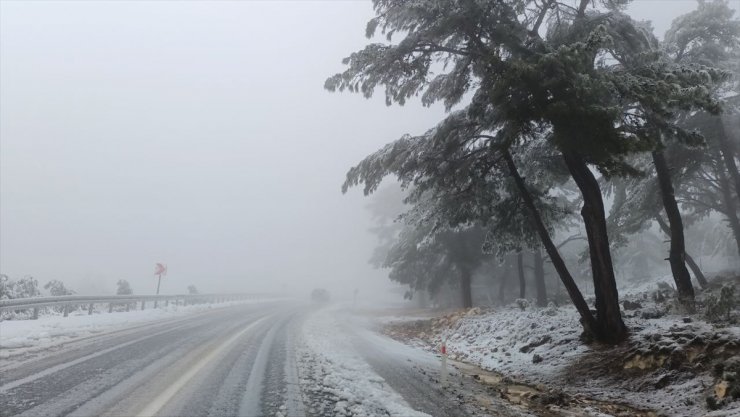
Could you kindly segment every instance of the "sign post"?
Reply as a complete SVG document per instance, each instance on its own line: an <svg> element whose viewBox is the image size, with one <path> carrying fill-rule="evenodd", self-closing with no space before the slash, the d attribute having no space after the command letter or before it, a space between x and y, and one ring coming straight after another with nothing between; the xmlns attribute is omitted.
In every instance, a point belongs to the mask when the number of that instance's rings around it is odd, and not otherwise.
<svg viewBox="0 0 740 417"><path fill-rule="evenodd" d="M440 381L443 387L447 385L447 345L446 347L447 341L446 337L442 343L440 351L441 355L441 360Z"/></svg>
<svg viewBox="0 0 740 417"><path fill-rule="evenodd" d="M160 288L162 275L166 276L167 272L167 266L160 263L155 264L155 271L154 275L158 275L158 281L157 286L156 295L159 295ZM155 299L154 308L157 308L158 299Z"/></svg>

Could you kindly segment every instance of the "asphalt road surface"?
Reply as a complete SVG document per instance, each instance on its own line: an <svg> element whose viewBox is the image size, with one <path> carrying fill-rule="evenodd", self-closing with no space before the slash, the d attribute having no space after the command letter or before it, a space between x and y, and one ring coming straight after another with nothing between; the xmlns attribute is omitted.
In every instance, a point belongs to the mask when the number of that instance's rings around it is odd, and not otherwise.
<svg viewBox="0 0 740 417"><path fill-rule="evenodd" d="M337 391L316 389L322 382L300 374L297 345L303 323L317 307L289 305L285 303L265 303L230 306L154 322L71 341L45 350L3 360L0 364L0 416L274 416L307 417L336 414ZM440 384L439 366L427 354L419 356L412 349L407 352L368 330L348 325L337 328L338 335L344 332L349 343L377 374L415 410L435 416L500 416L521 415L507 410L502 403L482 405L477 399L485 393L451 370L449 384Z"/></svg>
<svg viewBox="0 0 740 417"><path fill-rule="evenodd" d="M151 416L243 416L276 415L282 405L286 415L304 416L297 378L293 357L288 356L290 333L305 309L259 304L222 308L181 318L157 322L65 344L61 347L18 360L8 360L0 366L0 414L4 416Z"/></svg>

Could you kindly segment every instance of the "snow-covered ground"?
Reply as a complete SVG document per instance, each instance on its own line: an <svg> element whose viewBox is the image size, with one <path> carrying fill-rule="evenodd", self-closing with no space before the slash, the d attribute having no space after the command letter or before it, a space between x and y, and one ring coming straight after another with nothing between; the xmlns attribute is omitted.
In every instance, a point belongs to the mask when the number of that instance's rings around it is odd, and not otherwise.
<svg viewBox="0 0 740 417"><path fill-rule="evenodd" d="M338 331L343 327L337 318L337 308L326 308L315 312L307 318L302 328L302 339L297 348L299 373L304 391L304 399L312 415L365 416L386 415L403 417L410 416L429 416L411 408L405 400L386 383L361 356L352 344L346 332Z"/></svg>
<svg viewBox="0 0 740 417"><path fill-rule="evenodd" d="M665 313L665 309L672 301L668 300L661 307L643 294L657 289L658 281L669 282L670 277L659 277L653 281L642 286L640 292L628 291L625 298L640 299L643 307L624 313L626 325L631 329L630 341L616 348L585 344L579 337L582 332L577 312L571 306L540 308L528 307L523 311L515 305L496 308L459 311L429 320L412 317L384 317L388 334L409 343L433 351L445 341L451 357L529 384L556 388L609 401L627 402L635 406L659 411L661 415L691 417L707 415L706 397L712 395L719 379L711 373L716 358L730 356L740 347L740 325L707 323L701 313L689 315ZM736 401L711 415L740 417L740 401ZM651 313L662 308L664 316L645 318L641 312Z"/></svg>
<svg viewBox="0 0 740 417"><path fill-rule="evenodd" d="M443 332L434 339L438 344L447 337L447 345L452 357L529 382L566 387L577 380L571 374L579 369L578 362L590 354L595 360L599 356L598 348L592 348L579 340L580 328L577 314L573 308L547 309L532 309L523 312L513 307L484 314L464 317L448 330ZM663 389L621 390L610 386L608 370L604 369L604 380L589 387L575 384L582 392L613 400L629 399L630 403L643 407L660 410L674 415L695 416L704 411L703 397L707 387L712 386L712 378L698 377L680 382L676 385L668 384ZM717 329L704 322L684 323L682 316L668 316L655 320L627 319L626 323L633 331L630 342L634 346L629 352L648 349L647 340L652 345L658 344L661 350L673 352L686 347L669 337L660 336L675 333L683 333L706 340L719 337L740 340L740 328ZM627 369L638 369L645 365L638 359L623 366ZM693 404L684 404L686 397L693 398ZM654 379L655 384L665 374L661 374ZM740 405L736 410L740 414Z"/></svg>
<svg viewBox="0 0 740 417"><path fill-rule="evenodd" d="M86 310L80 310L70 313L68 317L64 317L60 314L51 314L42 316L35 320L6 320L0 321L0 359L26 352L42 350L71 340L78 339L98 334L127 328L138 325L176 318L182 316L238 304L275 302L280 299L263 299L238 301L216 304L200 304L185 306L178 306L172 305L155 309L137 310L126 312L100 312L88 315Z"/></svg>
<svg viewBox="0 0 740 417"><path fill-rule="evenodd" d="M435 337L439 345L446 339L451 358L465 360L479 365L486 369L496 370L515 376L535 376L544 379L557 375L576 358L590 350L588 346L579 342L580 329L576 312L572 309L529 309L524 312L514 306L480 315L466 316L450 329ZM549 360L533 366L533 357L548 354Z"/></svg>
<svg viewBox="0 0 740 417"><path fill-rule="evenodd" d="M628 344L615 348L584 344L579 338L581 331L576 313L572 307L526 308L523 312L515 305L494 309L473 309L431 319L426 315L383 318L391 335L414 346L410 347L367 329L378 323L378 316L332 306L305 309L302 317L291 322L283 356L296 366L293 372L286 364L285 375L293 374L302 393L290 397L302 398L308 415L367 416L371 415L416 416L436 415L457 416L459 412L433 411L438 404L452 404L456 407L476 406L476 398L494 398L486 387L483 391L469 385L462 389L463 378L458 376L455 393L440 387L439 379L439 345L446 343L450 358L464 361L513 379L505 383L512 386L524 382L549 395L552 388L609 402L628 402L638 407L656 409L669 416L708 416L704 400L718 382L708 369L716 357L727 354L726 346L740 347L740 327L731 325L719 326L704 321L700 316L670 315L646 319L637 313L657 308L649 299L636 295L645 308L625 312L626 320L632 331ZM83 344L95 347L87 341L111 339L106 332L146 330L156 335L158 326L168 327L200 312L228 307L230 303L87 315L81 311L66 317L51 315L35 320L0 321L0 358L43 350L61 344L79 347L77 340L88 339ZM740 416L740 402L734 402L711 416ZM506 407L497 402L493 408L500 416ZM259 300L245 303L264 303L278 300ZM602 415L595 412L575 415ZM191 317L200 323L201 316Z"/></svg>

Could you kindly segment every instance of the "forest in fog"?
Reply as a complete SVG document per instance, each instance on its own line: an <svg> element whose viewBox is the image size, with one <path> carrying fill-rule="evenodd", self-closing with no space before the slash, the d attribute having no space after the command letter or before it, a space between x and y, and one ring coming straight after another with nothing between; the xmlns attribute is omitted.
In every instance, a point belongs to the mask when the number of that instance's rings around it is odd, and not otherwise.
<svg viewBox="0 0 740 417"><path fill-rule="evenodd" d="M0 416L561 417L740 417L740 1L694 0L32 1L0 1Z"/></svg>
<svg viewBox="0 0 740 417"><path fill-rule="evenodd" d="M707 273L736 267L740 246L738 148L740 144L740 24L726 0L700 1L696 10L675 19L667 33L655 34L650 24L625 13L626 0L562 2L556 0L495 2L407 2L376 0L376 17L367 24L368 38L380 33L393 43L372 43L344 59L345 70L325 80L327 90L355 92L370 97L378 90L391 106L419 96L423 104L444 103L448 116L421 134L406 134L363 159L348 171L343 191L358 186L373 197L369 205L378 225L374 229L380 243L370 262L389 271L390 279L408 286L405 297L436 305L468 307L534 299L538 306L569 302L577 308L585 332L597 340L617 344L629 334L622 317L617 283L638 286L656 274L670 273L678 309L691 313L715 303L735 305L731 286L716 300L697 299L697 292L708 286Z"/></svg>

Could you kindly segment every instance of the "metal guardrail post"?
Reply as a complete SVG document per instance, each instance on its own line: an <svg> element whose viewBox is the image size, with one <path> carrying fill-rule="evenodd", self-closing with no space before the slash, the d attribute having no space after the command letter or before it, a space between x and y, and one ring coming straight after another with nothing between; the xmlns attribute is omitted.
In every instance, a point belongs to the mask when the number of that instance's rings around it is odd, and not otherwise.
<svg viewBox="0 0 740 417"><path fill-rule="evenodd" d="M113 305L114 305L113 303L109 303L109 307L108 312L111 313L113 312Z"/></svg>
<svg viewBox="0 0 740 417"><path fill-rule="evenodd" d="M68 317L69 309L69 304L64 304L63 309L63 315L64 317Z"/></svg>
<svg viewBox="0 0 740 417"><path fill-rule="evenodd" d="M36 320L37 319L38 319L39 312L39 308L37 307L36 306L33 310L33 314L32 319Z"/></svg>
<svg viewBox="0 0 740 417"><path fill-rule="evenodd" d="M93 313L94 303L90 303L88 309L88 315L92 315Z"/></svg>
<svg viewBox="0 0 740 417"><path fill-rule="evenodd" d="M143 311L145 309L145 305L146 301L142 300L141 305L141 310Z"/></svg>

